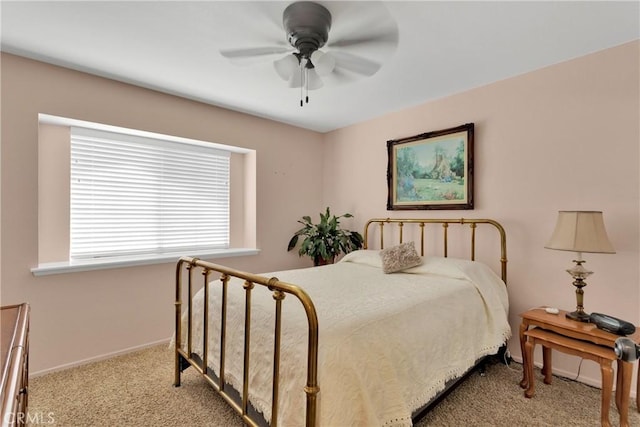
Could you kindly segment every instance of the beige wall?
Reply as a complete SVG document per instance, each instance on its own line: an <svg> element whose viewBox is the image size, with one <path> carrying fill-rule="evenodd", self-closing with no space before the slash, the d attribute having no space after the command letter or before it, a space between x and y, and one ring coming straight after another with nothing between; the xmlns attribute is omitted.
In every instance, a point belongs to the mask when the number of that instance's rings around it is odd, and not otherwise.
<svg viewBox="0 0 640 427"><path fill-rule="evenodd" d="M330 133L325 136L324 185L325 201L337 210L350 210L360 222L371 216L490 217L500 221L507 228L510 318L514 335L509 347L515 357L520 358L517 336L520 313L534 306L546 305L573 310L575 299L571 278L564 270L571 267L575 254L543 249L554 228L557 210L603 210L608 234L617 252L613 255L585 254L586 266L594 272L585 289L586 311L607 313L640 324L639 226L640 218L640 175L639 41L621 46L449 97ZM468 123L475 122L475 209L471 211L430 211L386 212L387 183L386 178L387 158L386 141ZM573 377L577 374L579 359L557 355L553 366ZM599 384L600 373L595 363L585 361L580 379ZM359 159L345 162L341 159Z"/></svg>
<svg viewBox="0 0 640 427"><path fill-rule="evenodd" d="M38 200L47 205L67 202L68 190L62 189L57 193L38 194L38 165L39 151L38 142L38 113L233 145L255 150L257 207L257 247L263 251L257 256L224 259L225 264L257 272L298 267L306 263L295 254L286 252L286 246L301 216L319 211L322 206L321 193L308 190L316 186L315 178L322 175L322 135L317 133L230 111L2 53L2 86L1 207L2 260L0 299L1 305L28 301L32 308L31 335L31 371L37 372L167 339L172 335L173 289L174 264L165 264L38 277L32 275L29 269L38 265ZM59 222L61 218L41 218L49 224ZM51 253L52 248L42 248L41 254ZM237 203L251 203L242 199Z"/></svg>
<svg viewBox="0 0 640 427"><path fill-rule="evenodd" d="M518 313L542 303L568 309L575 305L574 290L565 269L571 266L572 254L543 248L554 226L557 209L603 209L606 225L617 255L585 254L586 266L595 271L585 291L586 310L609 313L640 324L639 252L640 198L639 42L635 42L395 113L324 135L8 55L2 55L2 229L2 304L25 301L32 303L32 367L35 372L165 339L171 334L173 268L170 264L33 278L28 269L37 264L38 248L37 113L44 113L257 149L257 238L260 256L223 260L229 265L254 271L266 271L305 265L305 261L283 250L301 215L317 213L327 203L337 213L348 211L357 216L351 225L360 229L367 218L384 216L489 217L499 220L507 230L509 249L509 288L513 333L517 333ZM469 122L475 122L475 210L386 212L386 141ZM556 355L556 368L570 376L577 373L578 359ZM585 361L580 379L599 384L599 370ZM509 346L516 359L521 354L514 336ZM317 186L317 176L323 176L322 186Z"/></svg>

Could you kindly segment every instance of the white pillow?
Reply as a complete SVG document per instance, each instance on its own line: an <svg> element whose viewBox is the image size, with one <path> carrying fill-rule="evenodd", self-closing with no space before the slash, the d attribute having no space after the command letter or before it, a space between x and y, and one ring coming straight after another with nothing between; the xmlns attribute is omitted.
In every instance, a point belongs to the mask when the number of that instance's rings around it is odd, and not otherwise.
<svg viewBox="0 0 640 427"><path fill-rule="evenodd" d="M382 263L379 254L380 250L366 250L363 249L350 252L341 258L339 262L350 262L358 264L362 264L374 267L382 268Z"/></svg>

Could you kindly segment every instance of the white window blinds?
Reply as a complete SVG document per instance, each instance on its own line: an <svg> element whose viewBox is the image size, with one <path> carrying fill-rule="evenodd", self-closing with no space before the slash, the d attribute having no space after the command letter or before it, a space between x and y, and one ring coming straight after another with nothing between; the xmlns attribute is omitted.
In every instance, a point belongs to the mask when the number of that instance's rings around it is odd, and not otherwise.
<svg viewBox="0 0 640 427"><path fill-rule="evenodd" d="M151 254L186 253L229 248L229 184L230 152L208 147L206 143L192 144L72 127L71 132L71 158L70 259L81 259Z"/></svg>

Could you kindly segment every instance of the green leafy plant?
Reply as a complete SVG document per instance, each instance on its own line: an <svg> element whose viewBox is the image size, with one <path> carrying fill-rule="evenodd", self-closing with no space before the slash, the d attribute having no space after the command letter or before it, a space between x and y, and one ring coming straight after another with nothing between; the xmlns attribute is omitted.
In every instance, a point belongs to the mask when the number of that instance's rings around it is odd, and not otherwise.
<svg viewBox="0 0 640 427"><path fill-rule="evenodd" d="M296 232L289 242L287 251L290 251L295 248L298 243L300 237L303 237L298 252L300 256L306 255L312 258L315 266L333 263L335 257L343 253L348 253L354 250L362 248L363 244L363 239L360 233L340 228L340 219L354 217L349 213L339 216L332 215L328 206L325 213L320 212L320 223L314 224L309 216L303 216L302 219L297 221L304 226Z"/></svg>

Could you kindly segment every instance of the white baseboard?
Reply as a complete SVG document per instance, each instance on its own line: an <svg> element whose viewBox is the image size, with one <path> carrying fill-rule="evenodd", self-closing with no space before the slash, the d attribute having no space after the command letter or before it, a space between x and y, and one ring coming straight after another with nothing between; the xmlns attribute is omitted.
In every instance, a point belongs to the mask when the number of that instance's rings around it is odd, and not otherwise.
<svg viewBox="0 0 640 427"><path fill-rule="evenodd" d="M552 368L552 373L555 375L577 381L596 388L601 389L602 387L602 383L600 378L582 377L575 379L576 374L571 372L560 369ZM630 397L635 399L636 395L636 391L633 386L630 391ZM513 357L513 360L521 364L523 363L522 358L520 357ZM542 367L542 362L534 362L534 366L535 366L541 369ZM614 390L615 388L615 379L614 377Z"/></svg>
<svg viewBox="0 0 640 427"><path fill-rule="evenodd" d="M137 351L165 343L169 345L171 338L165 339L140 345L101 355L82 360L77 361L38 371L29 373L29 377L32 378L55 372L60 371L79 366L112 358L118 356Z"/></svg>

